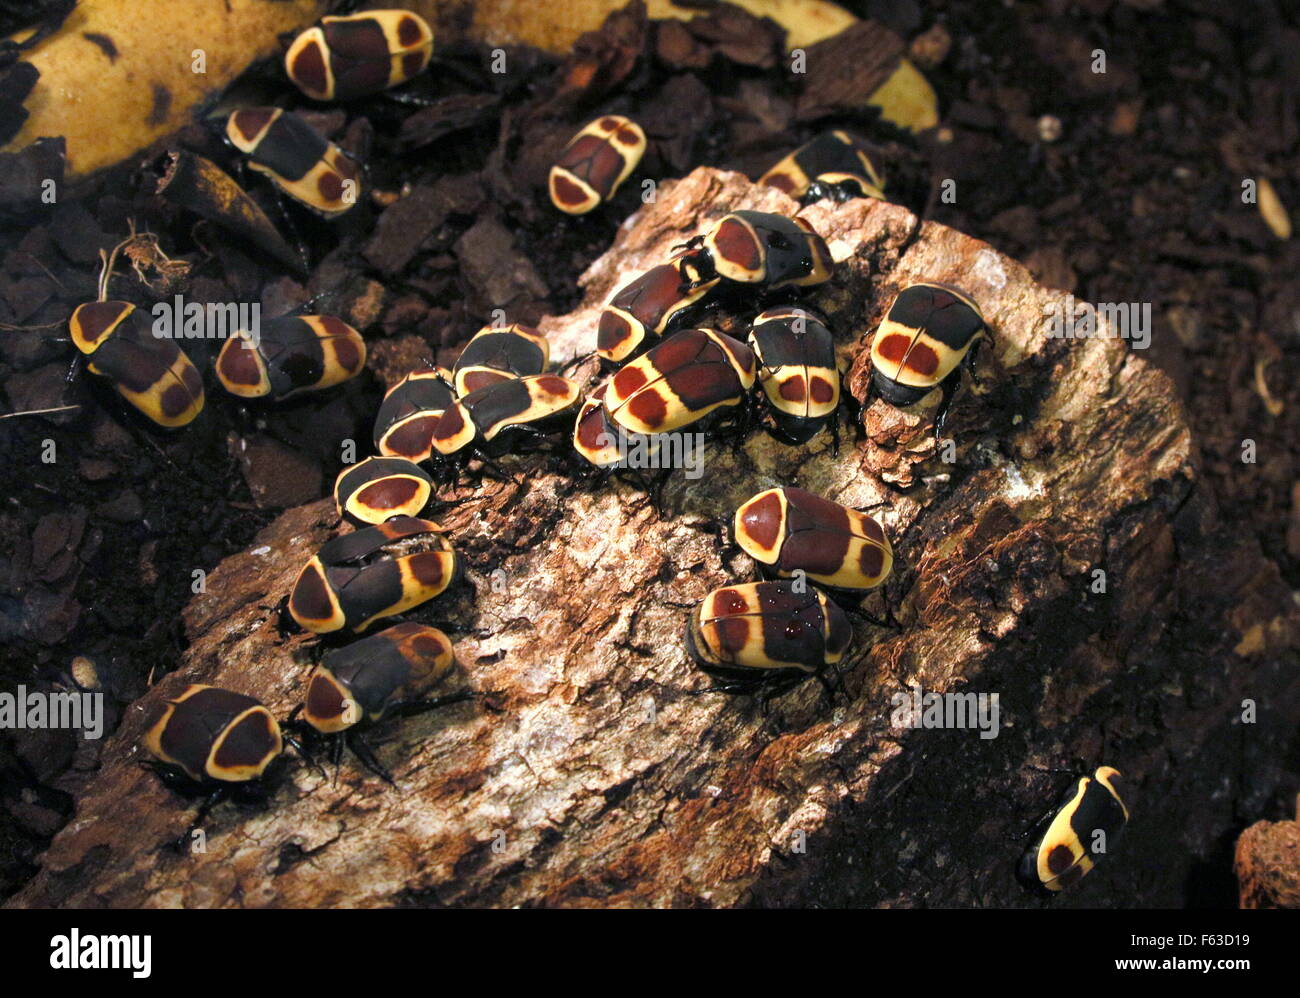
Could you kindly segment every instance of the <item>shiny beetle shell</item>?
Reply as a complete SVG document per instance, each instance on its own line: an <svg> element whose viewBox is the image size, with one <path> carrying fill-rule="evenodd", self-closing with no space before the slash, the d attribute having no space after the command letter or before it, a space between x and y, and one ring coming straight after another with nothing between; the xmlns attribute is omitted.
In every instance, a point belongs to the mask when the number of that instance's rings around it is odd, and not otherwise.
<svg viewBox="0 0 1300 998"><path fill-rule="evenodd" d="M481 446L492 443L500 434L513 427L541 422L558 416L576 406L581 395L577 382L555 375L541 375L497 382L475 391L448 408L435 428L433 442L435 449L444 456L453 455L473 445Z"/></svg>
<svg viewBox="0 0 1300 998"><path fill-rule="evenodd" d="M857 590L873 589L888 579L893 563L892 548L880 524L870 516L796 487L778 487L759 492L736 510L733 527L734 539L745 552L780 577L790 577L795 571L803 571L810 580L834 588Z"/></svg>
<svg viewBox="0 0 1300 998"><path fill-rule="evenodd" d="M744 210L729 213L717 222L701 241L718 275L737 283L760 284L772 289L788 286L810 286L825 282L832 276L833 264L829 249L824 241L805 220L772 213Z"/></svg>
<svg viewBox="0 0 1300 998"><path fill-rule="evenodd" d="M408 81L425 69L431 57L434 38L432 29L424 19L412 11L389 9L368 11L344 16L325 16L319 23L298 35L286 51L284 62L286 75L309 98L321 101L345 101L374 94Z"/></svg>
<svg viewBox="0 0 1300 998"><path fill-rule="evenodd" d="M162 713L143 737L143 746L156 760L181 770L191 779L200 783L215 781L226 783L246 782L258 778L283 749L283 741L278 722L256 698L215 687L195 684L188 686L176 699L168 700Z"/></svg>
<svg viewBox="0 0 1300 998"><path fill-rule="evenodd" d="M780 161L761 177L759 183L775 187L797 200L805 197L814 180L832 174L859 179L863 184L879 192L885 188L884 179L861 140L843 130L833 130L822 133ZM883 198L883 194L871 195Z"/></svg>
<svg viewBox="0 0 1300 998"><path fill-rule="evenodd" d="M392 457L402 457L417 463L428 460L434 452L433 438L438 423L445 411L455 403L455 396L450 386L450 373L439 367L411 371L387 392L379 408L374 425L374 444L381 454Z"/></svg>
<svg viewBox="0 0 1300 998"><path fill-rule="evenodd" d="M457 556L436 522L401 515L379 525L367 527L326 542L299 574L288 603L289 613L302 628L319 634L346 629L359 634L377 620L399 614L438 596L455 580L458 569Z"/></svg>
<svg viewBox="0 0 1300 998"><path fill-rule="evenodd" d="M807 205L823 199L828 199L837 203L843 203L856 198L882 200L887 200L883 190L873 185L865 178L856 174L828 172L818 175L809 187L802 200Z"/></svg>
<svg viewBox="0 0 1300 998"><path fill-rule="evenodd" d="M610 419L627 433L650 434L670 432L697 422L719 408L739 405L753 385L757 369L753 352L743 343L710 329L689 329L673 334L641 357L624 366L611 379L603 401Z"/></svg>
<svg viewBox="0 0 1300 998"><path fill-rule="evenodd" d="M780 674L815 674L842 661L853 640L852 628L844 612L815 587L806 586L801 593L792 581L732 584L711 592L692 612L687 629L687 650L701 670L724 679L755 682Z"/></svg>
<svg viewBox="0 0 1300 998"><path fill-rule="evenodd" d="M393 457L370 457L339 472L334 487L334 498L339 514L351 522L362 526L382 523L395 516L416 516L426 507L432 492L433 482L429 475L408 459Z"/></svg>
<svg viewBox="0 0 1300 998"><path fill-rule="evenodd" d="M984 318L975 302L960 290L937 283L914 284L900 292L876 332L870 348L874 386L885 400L897 406L906 406L918 402L956 370L972 346L985 332Z"/></svg>
<svg viewBox="0 0 1300 998"><path fill-rule="evenodd" d="M565 148L549 174L549 189L552 202L560 210L573 215L585 214L610 198L636 167L645 151L647 143L645 134L639 125L626 117L610 114L591 122L578 132Z"/></svg>
<svg viewBox="0 0 1300 998"><path fill-rule="evenodd" d="M326 140L297 115L279 108L252 107L233 111L227 120L226 133L232 145L248 156L250 168L266 175L286 194L307 207L327 217L339 215L353 208L360 198L360 169L337 145Z"/></svg>
<svg viewBox="0 0 1300 998"><path fill-rule="evenodd" d="M1066 792L1053 810L1040 821L1031 834L1031 843L1022 856L1017 868L1017 877L1027 889L1045 896L1055 895L1081 880L1117 843L1129 817L1129 812L1118 791L1119 771L1103 765L1091 776L1080 776Z"/></svg>
<svg viewBox="0 0 1300 998"><path fill-rule="evenodd" d="M215 362L216 375L228 392L243 398L267 398L280 401L304 392L323 390L351 379L363 369L366 357L366 344L356 329L332 315L307 315L303 316L282 316L262 323L256 336L241 329L226 341Z"/></svg>
<svg viewBox="0 0 1300 998"><path fill-rule="evenodd" d="M655 266L617 289L601 312L597 332L597 354L608 363L622 363L641 349L648 339L661 337L695 305L704 301L719 282L720 278L703 279L689 255L683 255L667 263Z"/></svg>
<svg viewBox="0 0 1300 998"><path fill-rule="evenodd" d="M780 435L789 443L803 443L810 439L837 414L840 402L840 380L832 335L820 318L803 309L784 306L764 311L754 319L748 340L759 365L758 377Z"/></svg>
<svg viewBox="0 0 1300 998"><path fill-rule="evenodd" d="M453 369L453 388L458 396L464 397L476 390L499 381L543 374L549 361L549 342L537 329L519 324L512 324L504 327L485 326L479 330L464 348Z"/></svg>
<svg viewBox="0 0 1300 998"><path fill-rule="evenodd" d="M87 356L89 372L107 378L121 397L158 426L173 428L188 425L202 411L205 400L202 377L187 355L170 339L155 337L142 314L130 303L119 301L98 301L79 305L69 320L70 338L79 351Z"/></svg>
<svg viewBox="0 0 1300 998"><path fill-rule="evenodd" d="M451 642L445 633L436 628L409 622L399 624L327 653L311 675L305 699L303 719L322 734L336 734L362 723L374 723L382 719L388 709L400 701L418 698L441 683L452 671L455 659Z"/></svg>

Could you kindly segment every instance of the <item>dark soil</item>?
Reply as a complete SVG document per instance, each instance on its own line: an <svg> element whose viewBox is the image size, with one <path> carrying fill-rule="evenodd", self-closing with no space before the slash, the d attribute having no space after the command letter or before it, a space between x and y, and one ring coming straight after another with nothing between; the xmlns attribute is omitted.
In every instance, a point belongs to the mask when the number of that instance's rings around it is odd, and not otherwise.
<svg viewBox="0 0 1300 998"><path fill-rule="evenodd" d="M0 384L5 412L79 404L79 410L0 421L0 452L10 483L0 522L0 686L61 683L75 655L90 656L121 706L174 665L184 641L179 619L196 577L245 545L279 510L323 495L338 470L342 440L368 453L372 417L387 379L422 361L450 362L462 342L501 308L512 322L565 312L579 299L576 280L636 205L642 179L680 176L698 164L738 168L753 176L824 127L847 124L880 146L891 198L1026 260L1041 280L1089 301L1151 302L1155 325L1150 357L1173 376L1186 401L1227 533L1256 536L1292 585L1300 584L1300 529L1295 501L1300 393L1293 376L1300 347L1300 247L1277 239L1241 194L1243 179L1269 177L1285 205L1300 206L1300 149L1297 145L1300 17L1273 1L1230 7L1204 0L1015 4L886 1L844 4L879 20L927 52L949 51L925 71L939 92L945 120L940 136L922 142L874 120L870 111L803 92L786 74L780 31L732 10L666 30L620 15L564 62L531 51L509 50L507 74L490 72L490 52L472 47L440 50L432 72L402 90L424 106L379 97L342 108L307 107L311 122L367 163L374 196L334 227L278 203L254 173L244 185L310 254L311 278L301 285L277 265L153 194L164 148L63 194L57 204L20 214L0 232ZM194 425L173 434L152 429L84 370L68 383L67 315L94 295L99 251L126 235L129 221L158 234L165 253L193 265L183 291L190 301L259 301L270 316L324 292L319 308L343 314L366 333L374 371L330 392L279 407L241 406L208 376L208 406ZM0 898L22 885L45 842L71 814L67 789L93 764L94 748L67 733L0 733ZM559 217L543 190L548 165L577 127L606 110L633 115L652 140L642 167L611 204L577 220ZM234 169L237 161L211 129L197 124L173 142ZM306 103L270 69L249 81L249 90L292 108ZM159 297L121 266L112 293L147 306ZM187 340L184 347L205 372L219 344ZM1188 900L1225 897L1219 890L1190 884ZM1045 142L1042 115L1059 118L1060 136ZM956 180L956 203L937 197L944 179ZM1242 463L1243 440L1255 441L1256 464ZM1090 69L1097 48L1105 50L1105 74ZM1225 877L1225 867L1206 872L1207 885Z"/></svg>

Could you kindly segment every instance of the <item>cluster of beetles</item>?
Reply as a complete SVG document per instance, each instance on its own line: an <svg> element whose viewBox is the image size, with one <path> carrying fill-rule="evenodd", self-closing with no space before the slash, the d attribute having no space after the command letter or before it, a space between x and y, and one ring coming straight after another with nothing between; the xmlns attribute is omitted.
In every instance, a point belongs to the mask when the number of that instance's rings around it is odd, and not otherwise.
<svg viewBox="0 0 1300 998"><path fill-rule="evenodd" d="M830 280L834 265L825 240L803 218L741 209L730 213L614 292L600 314L594 346L601 373L590 388L550 370L549 343L538 330L519 324L484 327L470 340L451 371L434 367L412 370L387 392L375 418L375 455L342 470L333 487L338 514L356 529L322 544L300 572L283 608L299 628L318 635L363 635L382 621L392 626L319 653L302 701L283 725L256 699L233 691L193 684L167 704L142 741L168 783L215 791L199 815L229 787L254 784L289 743L312 761L306 742L330 739L336 766L346 745L376 774L393 782L362 735L377 721L478 697L470 691L433 696L455 668L452 641L437 627L390 620L441 595L462 575L457 554L441 525L421 517L434 495L435 476L454 476L472 458L495 470L494 457L571 425L572 453L587 471L614 473L632 444L653 450L684 428L745 434L755 419L754 383L760 383L767 431L784 444L801 445L825 430L836 436L844 394L827 320L796 302L800 292ZM731 534L764 577L711 591L690 613L683 642L693 662L718 683L711 690L774 697L815 676L832 697L831 680L852 651L857 600L886 581L894 563L890 542L876 518L800 488L778 487L759 492L735 510ZM938 435L960 375L989 331L975 301L955 287L921 282L900 291L872 338L870 394L901 408L941 391L933 425ZM434 34L422 17L405 10L372 10L323 20L294 39L285 56L285 73L304 95L316 101L350 101L402 84L427 68ZM93 372L108 379L124 399L162 428L184 427L204 408L203 378L175 342L154 338L136 306L107 298L108 258L98 300L78 306L70 320L71 338ZM276 401L337 385L363 370L367 349L360 333L335 315L281 315L229 339L214 362L223 389L240 398ZM359 164L287 109L255 106L230 112L224 127L230 144L283 194L327 218L355 205L364 174ZM1030 889L1050 895L1081 879L1096 863L1098 833L1112 845L1128 819L1114 768L1079 777L1032 831L1016 875ZM635 170L648 143L643 129L624 115L607 114L579 129L549 173L548 192L556 209L578 217L608 200ZM885 180L859 138L837 129L824 133L780 161L759 179L803 203L884 197ZM745 341L692 323L720 303L761 302Z"/></svg>

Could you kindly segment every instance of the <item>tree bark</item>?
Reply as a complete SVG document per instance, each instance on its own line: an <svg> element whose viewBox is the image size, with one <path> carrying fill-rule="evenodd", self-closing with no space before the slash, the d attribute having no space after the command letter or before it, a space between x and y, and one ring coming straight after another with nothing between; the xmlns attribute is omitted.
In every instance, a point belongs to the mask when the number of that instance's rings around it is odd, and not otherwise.
<svg viewBox="0 0 1300 998"><path fill-rule="evenodd" d="M265 806L222 804L208 818L206 852L178 856L159 848L185 830L191 811L139 763L139 737L162 699L195 681L255 694L283 717L303 696L309 639L279 639L271 611L317 546L340 529L329 500L287 510L249 549L222 562L184 613L190 648L106 742L102 768L77 789L77 816L52 842L39 875L10 903L20 906L749 905L1035 905L1011 877L1024 832L1060 788L1051 767L1114 765L1124 773L1132 822L1113 855L1058 905L1182 905L1229 875L1232 833L1267 807L1300 706L1296 608L1275 567L1252 542L1225 536L1197 475L1195 446L1170 381L1120 340L1048 338L1044 309L1064 296L1037 286L1021 265L962 233L917 220L901 206L861 200L802 211L833 249L837 277L808 300L829 315L853 395L863 398L869 372L865 340L899 289L920 279L955 283L977 299L995 333L948 421L956 459L946 464L928 433L929 417L876 403L864 412L865 438L786 447L757 432L740 445L712 441L698 481L675 471L663 494L663 518L632 481L581 482L528 453L512 465L521 480L461 487L468 500L439 515L469 567L469 589L426 606L414 619L454 623L460 673L446 688L491 691L497 712L475 702L383 725L373 741L400 788L373 779L351 757L327 780L289 756ZM766 714L751 699L690 693L710 684L683 652L684 604L754 570L742 554L725 564L714 527L757 490L794 483L858 507L877 503L898 557L887 595L902 629L855 625L864 655L846 675L848 701L829 706L814 682L776 701ZM598 310L612 289L733 208L797 212L786 196L731 174L702 168L660 190L584 277L584 305L542 324L559 362L592 349ZM924 692L998 693L1000 732L901 727L895 703L917 683ZM1241 724L1244 700L1257 704L1255 724Z"/></svg>

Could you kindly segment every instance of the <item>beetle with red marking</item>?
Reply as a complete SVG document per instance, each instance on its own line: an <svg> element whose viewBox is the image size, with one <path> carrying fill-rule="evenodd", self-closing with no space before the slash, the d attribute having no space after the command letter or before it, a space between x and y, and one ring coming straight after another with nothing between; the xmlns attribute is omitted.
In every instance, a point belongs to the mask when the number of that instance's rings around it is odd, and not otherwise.
<svg viewBox="0 0 1300 998"><path fill-rule="evenodd" d="M758 362L758 378L770 408L777 438L789 444L804 444L829 423L836 432L835 420L841 401L840 379L832 335L819 315L799 307L782 306L763 311L754 320L747 340Z"/></svg>
<svg viewBox="0 0 1300 998"><path fill-rule="evenodd" d="M747 401L757 373L757 363L751 348L722 333L709 329L686 329L672 335L645 354L626 365L610 378L602 401L609 420L626 433L648 435L671 432L696 423L720 409L740 406Z"/></svg>
<svg viewBox="0 0 1300 998"><path fill-rule="evenodd" d="M333 315L287 315L262 323L256 334L240 329L226 341L215 362L216 375L228 392L243 398L265 398L281 401L303 392L324 390L351 379L363 369L366 357L365 341L354 328Z"/></svg>
<svg viewBox="0 0 1300 998"><path fill-rule="evenodd" d="M325 139L296 114L275 107L250 107L236 110L227 118L226 135L233 146L248 156L250 168L269 177L281 191L312 210L326 217L338 216L352 209L360 201L361 188L360 167L336 145Z"/></svg>
<svg viewBox="0 0 1300 998"><path fill-rule="evenodd" d="M822 133L784 158L760 177L759 182L781 190L796 200L817 200L811 190L819 181L824 184L851 181L860 189L873 191L868 196L883 199L884 177L876 167L866 146L861 140L843 130L833 130Z"/></svg>
<svg viewBox="0 0 1300 998"><path fill-rule="evenodd" d="M486 326L481 328L465 346L453 369L452 385L456 394L462 397L495 382L543 374L549 362L549 341L537 330L521 323L502 327Z"/></svg>
<svg viewBox="0 0 1300 998"><path fill-rule="evenodd" d="M382 766L364 737L364 731L390 715L409 716L478 697L472 691L431 698L426 695L443 683L452 673L456 663L452 643L445 633L434 627L408 622L395 625L366 638L327 652L312 672L301 711L303 721L319 734L333 738L333 759L337 765L345 746L352 749L365 766L390 784L394 782L388 770Z"/></svg>
<svg viewBox="0 0 1300 998"><path fill-rule="evenodd" d="M358 634L378 620L400 614L442 594L459 576L459 559L437 523L408 516L398 516L378 525L367 527L326 542L300 572L288 601L288 613L301 628L316 633L329 633L345 629Z"/></svg>
<svg viewBox="0 0 1300 998"><path fill-rule="evenodd" d="M663 337L670 329L682 322L693 306L702 304L721 279L717 276L705 279L697 269L691 255L683 254L664 264L657 265L617 289L601 312L597 333L597 354L606 362L619 365L640 351L650 339Z"/></svg>
<svg viewBox="0 0 1300 998"><path fill-rule="evenodd" d="M429 475L408 459L396 457L371 457L341 470L334 485L334 498L339 514L353 524L362 526L380 524L395 516L417 516L427 505L432 494L433 482Z"/></svg>
<svg viewBox="0 0 1300 998"><path fill-rule="evenodd" d="M687 258L695 270L706 280L718 276L737 284L758 285L769 291L787 287L806 287L824 283L831 278L834 265L827 244L805 219L773 213L739 209L725 215L708 232L689 241Z"/></svg>
<svg viewBox="0 0 1300 998"><path fill-rule="evenodd" d="M580 397L580 389L575 381L555 375L547 374L495 382L472 392L449 407L437 424L432 441L436 452L444 457L499 454L509 450L513 438L523 434L541 434L575 408Z"/></svg>
<svg viewBox="0 0 1300 998"><path fill-rule="evenodd" d="M640 162L647 145L645 133L633 120L620 115L608 114L590 123L580 130L564 149L549 175L549 189L552 202L558 209L572 215L585 214L611 198Z"/></svg>
<svg viewBox="0 0 1300 998"><path fill-rule="evenodd" d="M325 16L320 23L298 34L286 52L284 62L286 75L307 97L320 101L346 101L378 93L412 79L426 68L431 58L434 36L428 22L411 10L381 9L343 16Z"/></svg>
<svg viewBox="0 0 1300 998"><path fill-rule="evenodd" d="M165 428L182 427L192 422L203 409L205 400L202 377L188 356L170 339L156 337L144 315L133 304L123 301L101 300L79 305L69 320L70 337L77 349L87 357L90 372L108 379L121 397L154 423Z"/></svg>
<svg viewBox="0 0 1300 998"><path fill-rule="evenodd" d="M433 437L442 414L455 403L456 399L450 384L451 373L441 368L425 368L411 371L386 393L377 413L373 434L375 446L384 456L401 457L416 463L429 460L434 452Z"/></svg>
<svg viewBox="0 0 1300 998"><path fill-rule="evenodd" d="M732 530L737 544L769 573L787 578L801 571L812 581L831 588L860 591L877 588L889 577L893 563L892 547L881 525L871 516L796 487L775 487L756 494L737 509Z"/></svg>
<svg viewBox="0 0 1300 998"><path fill-rule="evenodd" d="M899 293L877 330L871 345L872 376L868 396L877 394L890 404L900 407L914 405L938 388L943 394L935 419L935 436L939 434L960 377L961 366L972 367L978 342L987 335L987 327L978 306L963 292L947 285L927 282L909 286Z"/></svg>
<svg viewBox="0 0 1300 998"><path fill-rule="evenodd" d="M699 669L722 681L715 691L734 693L758 693L768 697L779 695L808 679L816 676L829 695L832 691L824 671L842 663L853 641L853 630L846 613L814 586L800 586L790 580L727 585L710 593L691 613L685 636L688 653Z"/></svg>
<svg viewBox="0 0 1300 998"><path fill-rule="evenodd" d="M1112 767L1101 766L1090 776L1078 776L1055 805L1035 826L1030 835L1031 841L1017 865L1017 878L1026 889L1041 896L1051 897L1079 882L1117 843L1128 821L1129 812L1117 789L1121 773Z"/></svg>

